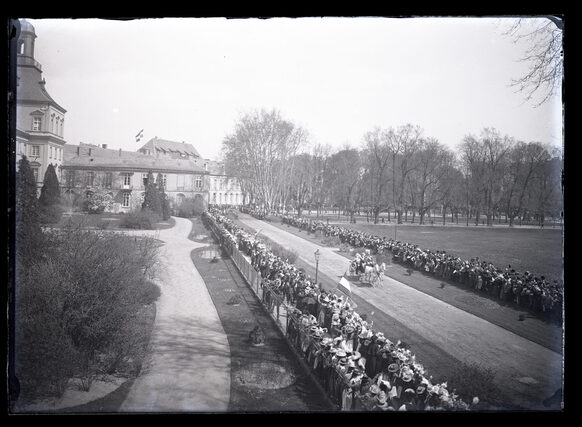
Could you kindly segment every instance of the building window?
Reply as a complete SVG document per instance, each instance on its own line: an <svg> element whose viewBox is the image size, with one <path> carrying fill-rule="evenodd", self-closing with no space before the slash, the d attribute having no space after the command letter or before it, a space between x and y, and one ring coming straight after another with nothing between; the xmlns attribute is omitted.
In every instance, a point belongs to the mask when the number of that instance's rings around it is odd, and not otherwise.
<svg viewBox="0 0 582 427"><path fill-rule="evenodd" d="M75 185L75 171L69 170L66 174L66 185L69 187L74 187Z"/></svg>
<svg viewBox="0 0 582 427"><path fill-rule="evenodd" d="M93 186L94 182L94 172L90 171L89 170L86 174L86 183L85 181L86 186Z"/></svg>
<svg viewBox="0 0 582 427"><path fill-rule="evenodd" d="M185 176L183 175L177 175L177 190L184 190L185 184Z"/></svg>
<svg viewBox="0 0 582 427"><path fill-rule="evenodd" d="M162 185L165 189L167 185L167 176L166 174L162 174Z"/></svg>
<svg viewBox="0 0 582 427"><path fill-rule="evenodd" d="M199 176L197 176L195 182L195 189L200 190L202 187L202 178Z"/></svg>
<svg viewBox="0 0 582 427"><path fill-rule="evenodd" d="M130 201L131 197L130 193L124 192L123 195L122 206L125 207L130 207Z"/></svg>
<svg viewBox="0 0 582 427"><path fill-rule="evenodd" d="M39 170L38 167L33 167L32 169L31 167L34 176L35 182L39 182L38 181Z"/></svg>
<svg viewBox="0 0 582 427"><path fill-rule="evenodd" d="M131 185L131 174L127 173L123 174L123 185Z"/></svg>
<svg viewBox="0 0 582 427"><path fill-rule="evenodd" d="M142 173L142 179L143 185L145 188L148 184L148 175L147 173L145 174Z"/></svg>
<svg viewBox="0 0 582 427"><path fill-rule="evenodd" d="M33 117L32 128L33 131L40 131L41 129L42 118L40 117Z"/></svg>
<svg viewBox="0 0 582 427"><path fill-rule="evenodd" d="M176 202L178 206L182 205L185 199L185 195L181 193L178 193L176 197Z"/></svg>
<svg viewBox="0 0 582 427"><path fill-rule="evenodd" d="M62 161L62 150L63 152L62 148L59 148L58 151L59 157L59 161Z"/></svg>
<svg viewBox="0 0 582 427"><path fill-rule="evenodd" d="M53 134L54 132L54 115L55 114L51 115L51 119L50 130Z"/></svg>
<svg viewBox="0 0 582 427"><path fill-rule="evenodd" d="M39 157L40 155L40 146L36 145L33 145L32 147L32 151L31 156L35 157Z"/></svg>
<svg viewBox="0 0 582 427"><path fill-rule="evenodd" d="M106 172L105 175L104 184L105 188L109 189L110 188L112 187L112 173L110 172Z"/></svg>

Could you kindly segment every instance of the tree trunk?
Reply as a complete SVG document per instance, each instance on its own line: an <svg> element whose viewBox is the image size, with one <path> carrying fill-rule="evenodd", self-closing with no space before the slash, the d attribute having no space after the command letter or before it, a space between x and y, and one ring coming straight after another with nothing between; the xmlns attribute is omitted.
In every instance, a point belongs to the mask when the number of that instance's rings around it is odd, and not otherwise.
<svg viewBox="0 0 582 427"><path fill-rule="evenodd" d="M378 224L379 220L380 209L379 207L375 207L373 211L374 224Z"/></svg>

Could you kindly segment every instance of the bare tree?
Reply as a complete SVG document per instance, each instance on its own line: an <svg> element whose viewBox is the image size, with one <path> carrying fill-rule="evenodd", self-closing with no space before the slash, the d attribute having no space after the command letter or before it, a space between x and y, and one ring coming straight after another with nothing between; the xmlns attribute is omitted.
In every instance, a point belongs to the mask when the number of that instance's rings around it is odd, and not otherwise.
<svg viewBox="0 0 582 427"><path fill-rule="evenodd" d="M509 154L508 165L506 177L507 181L504 185L505 192L504 196L505 210L509 222L509 226L513 226L515 218L521 215L525 206L526 196L528 190L532 183L532 179L537 171L545 165L550 159L550 155L547 149L540 143L532 142L530 143L518 142Z"/></svg>
<svg viewBox="0 0 582 427"><path fill-rule="evenodd" d="M364 134L364 150L367 168L367 175L369 186L369 199L373 214L374 224L378 223L378 218L380 213L387 205L387 190L391 179L390 174L390 166L392 158L392 153L391 148L388 143L390 130L388 131L377 128L372 131Z"/></svg>
<svg viewBox="0 0 582 427"><path fill-rule="evenodd" d="M333 197L332 201L350 215L350 221L354 222L354 215L362 200L363 194L361 186L364 172L364 168L361 156L358 150L347 147L332 155L330 159L329 178L333 188Z"/></svg>
<svg viewBox="0 0 582 427"><path fill-rule="evenodd" d="M285 199L287 188L286 183L293 171L293 157L305 143L307 139L307 133L301 128L296 126L291 122L283 119L276 110L266 111L247 113L236 125L234 133L225 137L222 147L225 161L231 170L265 208L270 210L275 207Z"/></svg>
<svg viewBox="0 0 582 427"><path fill-rule="evenodd" d="M470 135L465 137L460 147L461 159L467 180L467 204L476 209L476 224L478 224L480 212L484 211L487 218L487 225L492 225L492 219L499 207L502 195L502 186L506 170L508 153L515 142L509 137L501 135L495 128L485 128L478 139Z"/></svg>
<svg viewBox="0 0 582 427"><path fill-rule="evenodd" d="M416 186L417 194L416 199L417 207L420 218L420 224L424 224L424 218L427 212L435 207L437 203L442 202L444 194L447 194L442 188L449 183L444 179L449 171L448 168L452 162L453 154L434 138L429 138L421 140L419 150L416 156L416 169L413 175Z"/></svg>
<svg viewBox="0 0 582 427"><path fill-rule="evenodd" d="M536 105L538 106L549 100L561 87L563 72L563 21L555 17L529 19L525 18L517 19L513 25L504 34L513 38L515 44L524 42L529 45L520 61L528 63L528 71L520 77L512 80L511 86L517 88L518 92L524 93L527 101L531 100L536 93L543 91L542 100Z"/></svg>
<svg viewBox="0 0 582 427"><path fill-rule="evenodd" d="M389 129L386 134L387 143L390 148L392 160L392 198L397 215L399 224L402 224L402 215L404 207L404 202L407 178L415 166L412 159L418 148L418 144L422 134L422 128L408 124L395 129L397 130Z"/></svg>

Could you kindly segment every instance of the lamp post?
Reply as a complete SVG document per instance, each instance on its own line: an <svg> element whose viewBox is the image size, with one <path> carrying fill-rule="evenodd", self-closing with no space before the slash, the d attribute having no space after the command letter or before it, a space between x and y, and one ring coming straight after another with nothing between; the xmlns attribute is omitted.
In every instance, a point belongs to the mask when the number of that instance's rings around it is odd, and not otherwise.
<svg viewBox="0 0 582 427"><path fill-rule="evenodd" d="M316 263L316 268L315 279L316 285L318 282L318 263L319 265L320 254L319 249L317 249L314 254L315 259Z"/></svg>

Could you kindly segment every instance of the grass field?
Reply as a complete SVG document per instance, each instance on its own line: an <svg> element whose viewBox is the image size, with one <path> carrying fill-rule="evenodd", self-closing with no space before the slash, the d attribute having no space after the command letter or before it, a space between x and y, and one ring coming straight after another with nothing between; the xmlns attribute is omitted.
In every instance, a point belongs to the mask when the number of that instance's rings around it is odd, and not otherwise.
<svg viewBox="0 0 582 427"><path fill-rule="evenodd" d="M419 245L420 248L433 251L440 250L467 260L477 257L481 260L489 262L500 268L510 265L518 272L530 271L533 275L544 276L551 280L563 280L563 270L562 231L558 228L534 228L482 227L414 225L375 224L363 223L339 225L347 228L381 236L385 236L400 241ZM272 223L280 223L280 218L272 218Z"/></svg>

